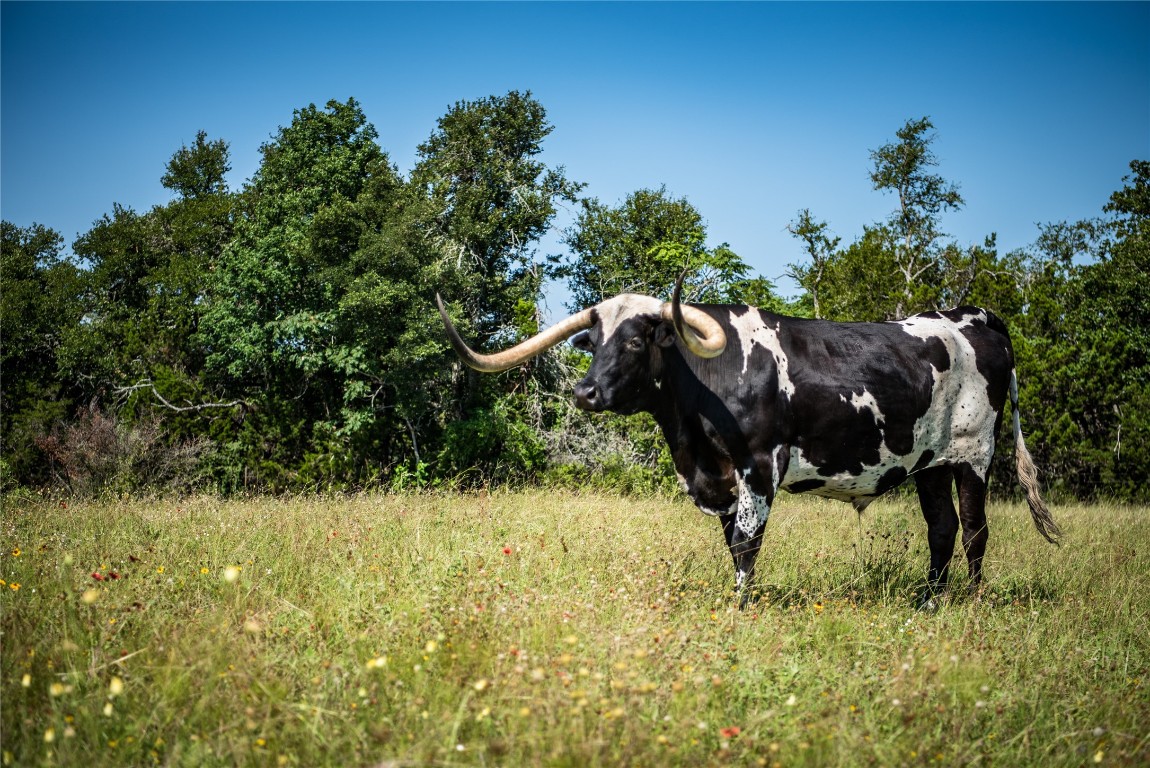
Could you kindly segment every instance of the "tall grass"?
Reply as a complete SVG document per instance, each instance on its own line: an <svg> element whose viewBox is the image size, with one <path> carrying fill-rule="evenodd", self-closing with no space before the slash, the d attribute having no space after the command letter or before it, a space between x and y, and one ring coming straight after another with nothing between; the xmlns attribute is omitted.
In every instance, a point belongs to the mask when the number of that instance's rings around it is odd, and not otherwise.
<svg viewBox="0 0 1150 768"><path fill-rule="evenodd" d="M955 597L930 614L912 608L927 566L925 527L914 504L898 498L873 504L861 519L846 505L786 496L771 517L758 569L763 598L742 612L734 608L731 568L716 521L700 516L685 500L528 492L486 495L363 496L354 498L85 502L8 498L2 523L2 750L5 765L587 766L648 765L1150 765L1150 593L1150 532L1146 509L1107 505L1058 507L1054 514L1068 533L1061 549L1043 542L1020 505L993 504L985 589L979 599ZM962 553L956 559L955 595L962 593Z"/></svg>

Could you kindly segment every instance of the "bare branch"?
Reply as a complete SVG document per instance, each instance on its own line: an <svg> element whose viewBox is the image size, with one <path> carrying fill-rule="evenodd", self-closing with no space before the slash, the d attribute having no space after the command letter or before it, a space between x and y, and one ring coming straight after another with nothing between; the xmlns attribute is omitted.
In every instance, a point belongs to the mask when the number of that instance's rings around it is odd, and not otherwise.
<svg viewBox="0 0 1150 768"><path fill-rule="evenodd" d="M149 378L132 385L114 388L114 392L119 398L140 390L150 390L157 401L166 408L175 412L199 411L211 408L230 408L239 405L249 405L246 401L239 399L228 402L216 402L193 404L182 406L173 404L161 395Z"/></svg>

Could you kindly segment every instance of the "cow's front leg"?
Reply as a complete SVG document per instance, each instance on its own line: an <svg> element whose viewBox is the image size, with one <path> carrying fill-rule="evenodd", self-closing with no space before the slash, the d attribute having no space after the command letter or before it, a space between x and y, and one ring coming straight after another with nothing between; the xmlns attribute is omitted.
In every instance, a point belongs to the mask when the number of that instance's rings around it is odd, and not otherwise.
<svg viewBox="0 0 1150 768"><path fill-rule="evenodd" d="M735 573L735 586L740 608L745 608L752 598L755 563L759 552L765 524L760 526L752 535L748 536L737 525L737 514L727 514L720 517L725 538L734 563Z"/></svg>
<svg viewBox="0 0 1150 768"><path fill-rule="evenodd" d="M741 609L751 600L755 563L761 546L762 536L770 511L770 501L766 495L754 492L744 478L740 478L738 485L738 496L733 513L720 516L726 541L734 562L736 591Z"/></svg>

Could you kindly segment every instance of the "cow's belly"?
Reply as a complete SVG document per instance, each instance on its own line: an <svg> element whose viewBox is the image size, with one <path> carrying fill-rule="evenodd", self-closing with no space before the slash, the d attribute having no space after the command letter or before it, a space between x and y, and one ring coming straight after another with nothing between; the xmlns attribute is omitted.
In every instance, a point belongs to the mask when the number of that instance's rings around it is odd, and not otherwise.
<svg viewBox="0 0 1150 768"><path fill-rule="evenodd" d="M968 465L984 478L994 449L993 420L987 420L987 425L980 431L972 431L959 434L939 434L943 439L920 439L912 453L901 455L892 453L883 445L877 465L863 465L859 472L847 471L831 473L805 459L801 450L796 447L791 448L787 470L780 484L781 488L793 493L808 493L853 503L860 508L899 485L915 472L932 467L946 465Z"/></svg>
<svg viewBox="0 0 1150 768"><path fill-rule="evenodd" d="M841 472L829 475L823 473L819 467L806 460L798 448L792 448L786 472L780 485L783 489L793 493L807 493L849 502L864 503L890 490L903 482L915 468L916 456L898 456L890 455L876 465L864 466L860 472Z"/></svg>

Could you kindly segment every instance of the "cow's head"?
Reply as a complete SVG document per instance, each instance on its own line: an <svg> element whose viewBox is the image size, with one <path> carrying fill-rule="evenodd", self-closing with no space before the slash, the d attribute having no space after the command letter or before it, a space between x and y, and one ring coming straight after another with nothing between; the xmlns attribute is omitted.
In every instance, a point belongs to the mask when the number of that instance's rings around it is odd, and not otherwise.
<svg viewBox="0 0 1150 768"><path fill-rule="evenodd" d="M499 372L523 363L573 335L572 344L593 354L593 361L586 377L574 387L575 404L584 410L632 413L647 409L662 370L663 350L679 339L687 350L706 359L719 355L725 347L726 337L719 323L697 307L681 305L681 278L676 285L671 302L663 302L649 296L622 294L568 317L548 329L510 349L488 355L476 353L466 345L451 322L438 295L437 303L452 345L466 365L482 372Z"/></svg>

